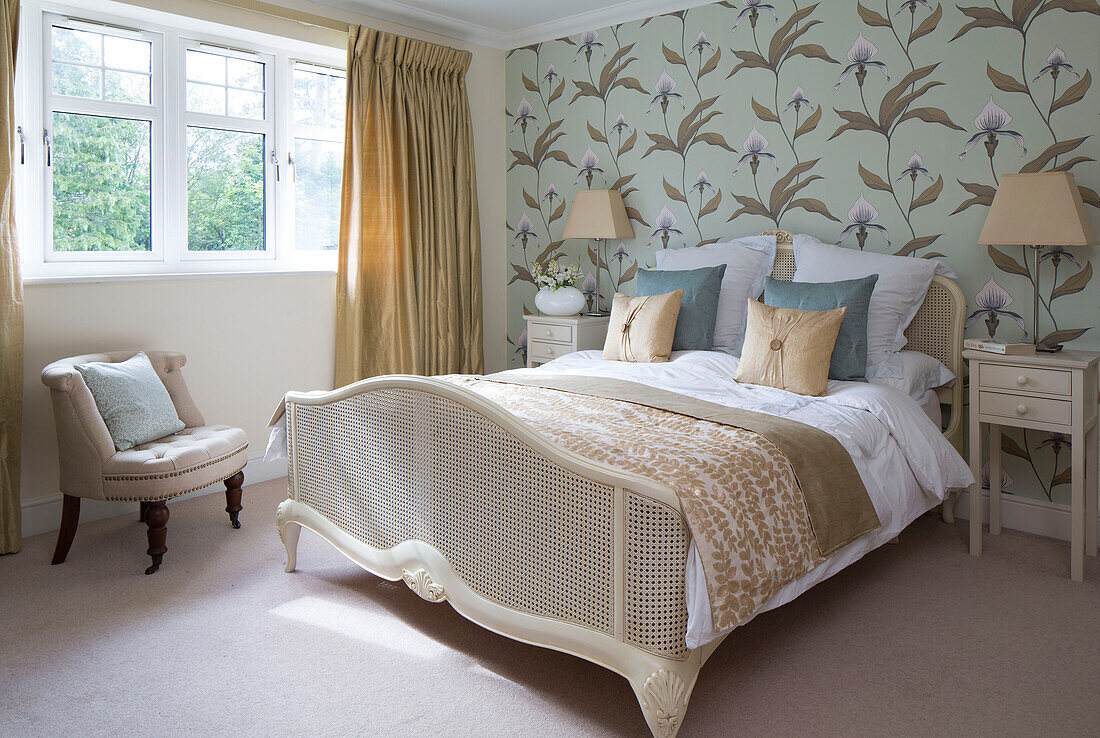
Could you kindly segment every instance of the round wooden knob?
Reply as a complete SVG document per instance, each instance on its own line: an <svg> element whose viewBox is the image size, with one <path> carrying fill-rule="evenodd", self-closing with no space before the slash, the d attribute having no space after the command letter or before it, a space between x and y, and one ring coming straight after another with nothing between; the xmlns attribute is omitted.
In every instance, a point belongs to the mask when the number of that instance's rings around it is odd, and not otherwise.
<svg viewBox="0 0 1100 738"><path fill-rule="evenodd" d="M1019 415L1020 414L1025 414L1027 411L1027 406L1023 404L1019 404L1016 409Z"/></svg>
<svg viewBox="0 0 1100 738"><path fill-rule="evenodd" d="M554 351L552 348L548 348L547 351L547 355L552 356L554 355Z"/></svg>
<svg viewBox="0 0 1100 738"><path fill-rule="evenodd" d="M1016 380L1019 385L1025 385L1028 381L1026 376L1022 375L1019 375Z"/></svg>
<svg viewBox="0 0 1100 738"><path fill-rule="evenodd" d="M548 337L553 335L552 329L547 328L545 333Z"/></svg>

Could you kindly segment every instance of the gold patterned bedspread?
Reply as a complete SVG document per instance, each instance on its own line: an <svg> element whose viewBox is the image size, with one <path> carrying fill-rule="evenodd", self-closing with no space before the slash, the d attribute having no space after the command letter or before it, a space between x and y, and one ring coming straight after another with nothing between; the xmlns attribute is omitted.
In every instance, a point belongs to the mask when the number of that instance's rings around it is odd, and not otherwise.
<svg viewBox="0 0 1100 738"><path fill-rule="evenodd" d="M715 630L727 630L745 621L780 588L825 560L808 513L807 502L788 457L761 433L616 399L579 395L564 391L454 375L436 377L474 392L498 404L530 425L534 431L584 457L667 484L678 494L703 565Z"/></svg>

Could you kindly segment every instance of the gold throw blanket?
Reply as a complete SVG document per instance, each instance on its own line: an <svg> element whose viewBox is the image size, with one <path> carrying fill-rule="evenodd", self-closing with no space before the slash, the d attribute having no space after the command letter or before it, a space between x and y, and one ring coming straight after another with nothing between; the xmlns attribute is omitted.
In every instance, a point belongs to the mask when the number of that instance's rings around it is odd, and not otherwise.
<svg viewBox="0 0 1100 738"><path fill-rule="evenodd" d="M667 484L677 493L703 565L714 628L725 631L747 620L782 587L822 562L830 553L881 524L848 453L831 435L810 426L774 416L722 406L627 381L590 377L549 376L541 378L450 376L436 377L470 390L498 404L527 423L537 432L584 457Z"/></svg>

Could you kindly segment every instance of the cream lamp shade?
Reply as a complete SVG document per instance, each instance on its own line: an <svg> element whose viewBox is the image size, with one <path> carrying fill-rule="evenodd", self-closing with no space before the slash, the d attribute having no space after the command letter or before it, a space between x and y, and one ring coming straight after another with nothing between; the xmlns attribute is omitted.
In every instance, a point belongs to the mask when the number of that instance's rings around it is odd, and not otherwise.
<svg viewBox="0 0 1100 738"><path fill-rule="evenodd" d="M1084 208L1084 204L1072 174L1067 171L1003 175L977 242L982 245L1073 246L1096 245L1098 240Z"/></svg>
<svg viewBox="0 0 1100 738"><path fill-rule="evenodd" d="M621 195L617 190L580 190L575 193L563 234L563 238L605 239L610 238L630 238L634 236Z"/></svg>

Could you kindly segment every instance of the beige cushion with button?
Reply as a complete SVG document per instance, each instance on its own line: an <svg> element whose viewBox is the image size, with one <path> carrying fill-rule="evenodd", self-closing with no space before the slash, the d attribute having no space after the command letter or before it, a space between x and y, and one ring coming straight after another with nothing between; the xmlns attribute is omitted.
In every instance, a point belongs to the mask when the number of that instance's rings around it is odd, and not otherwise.
<svg viewBox="0 0 1100 738"><path fill-rule="evenodd" d="M808 311L768 306L754 300L748 300L746 336L739 365L734 379L739 382L773 387L805 395L819 396L825 393L832 353L847 307L824 311Z"/></svg>
<svg viewBox="0 0 1100 738"><path fill-rule="evenodd" d="M669 360L684 289L679 289L669 293L658 295L632 297L619 293L614 296L607 334L602 359L643 363L665 362Z"/></svg>

